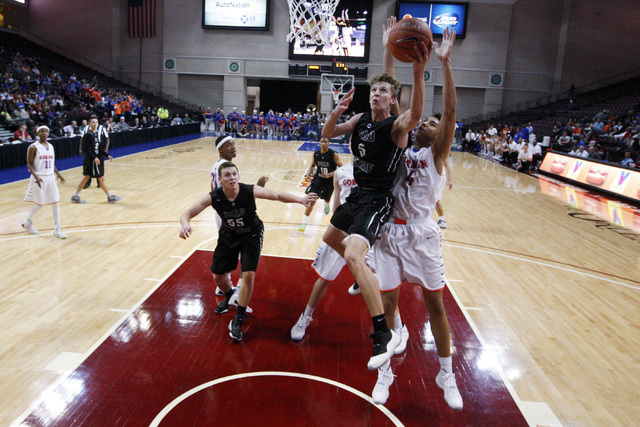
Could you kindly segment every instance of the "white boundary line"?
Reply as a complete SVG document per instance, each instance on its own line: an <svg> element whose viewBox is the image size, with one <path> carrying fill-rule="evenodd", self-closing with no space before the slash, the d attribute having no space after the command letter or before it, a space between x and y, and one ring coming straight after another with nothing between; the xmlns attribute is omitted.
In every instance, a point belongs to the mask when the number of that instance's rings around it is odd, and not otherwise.
<svg viewBox="0 0 640 427"><path fill-rule="evenodd" d="M515 389L506 375L502 367L498 362L494 362L493 365L508 391L511 395L523 416L527 421L530 426L536 426L530 420L526 419L524 408L522 401ZM445 278L448 288L469 324L483 348L484 351L489 351L489 347L475 324L469 314L467 310L447 279Z"/></svg>
<svg viewBox="0 0 640 427"><path fill-rule="evenodd" d="M558 266L542 262L527 259L523 257L519 257L495 252L482 249L470 248L453 244L443 243L443 246L484 253L525 262L539 265L556 269L573 273L580 275L589 277L619 285L636 290L640 290L640 286L635 286L614 280L588 273L581 272L573 269Z"/></svg>
<svg viewBox="0 0 640 427"><path fill-rule="evenodd" d="M119 326L123 324L128 317L139 307L185 262L181 260L131 308L125 311L118 321L97 341L84 353L82 359L77 366L82 364L98 347L112 335ZM13 427L19 427L26 418L43 402L45 397L52 392L75 371L69 371L57 379L42 392L39 396L10 426ZM198 248L193 248L185 258L186 261Z"/></svg>
<svg viewBox="0 0 640 427"><path fill-rule="evenodd" d="M152 152L158 150L165 149L169 147L173 147L182 144L188 143L199 139L203 139L207 138L206 136L204 137L199 137L181 142L160 147L152 148L148 150L144 150L133 153L127 154L116 158L119 159L135 155L142 153L147 153ZM27 177L27 178L20 180L8 182L0 185L0 186L23 181L27 181L31 178ZM81 165L76 166L68 168L63 170L65 171L84 167ZM65 158L65 159L73 157L76 155ZM121 163L116 163L119 164L126 165ZM142 166L141 164L136 166Z"/></svg>
<svg viewBox="0 0 640 427"><path fill-rule="evenodd" d="M83 355L82 363L108 338L112 335L115 330L147 299L197 250L204 244L218 237L213 237L203 241L197 245L181 260L151 289L131 308L125 312L117 322L87 351ZM444 246L489 254L536 264L574 273L610 282L634 289L640 290L640 287L633 286L620 282L566 268L513 256L480 249L471 248L445 243ZM73 371L60 377L45 389L39 396L10 426L19 426L35 409L43 400L45 396L61 384ZM469 315L467 310L451 287L447 279L449 289L483 347L488 347ZM117 229L179 227L179 224L145 225L79 230L70 232L75 233L91 231L103 231ZM524 416L525 412L521 408L521 400L499 364L495 364L499 374ZM305 257L297 257L278 255L262 254L266 256L299 259L312 259ZM266 229L292 228L287 226L265 226ZM16 238L11 238L3 240L12 240ZM325 382L331 380L320 379Z"/></svg>
<svg viewBox="0 0 640 427"><path fill-rule="evenodd" d="M640 291L640 286L631 285L615 280L565 267L558 266L548 263L526 259L526 256L519 257L500 253L488 250L472 248L449 243L443 242L443 246L482 253L516 260L539 265L564 271L604 281L632 289ZM64 231L68 234L72 234L85 232L108 231L116 229L164 228L178 227L180 226L176 221L176 224L161 224L147 225L121 226L97 228L86 228L79 230ZM275 225L265 225L265 230L272 230L279 229L283 230L290 229L297 229L297 226ZM0 242L28 238L37 238L44 235L22 235L4 239L0 239ZM194 227L209 226L213 224L213 220L211 223L204 222L193 224ZM325 227L323 226L315 226L311 225L309 229ZM199 244L198 247L203 243L218 237L213 237ZM177 257L172 255L171 257Z"/></svg>
<svg viewBox="0 0 640 427"><path fill-rule="evenodd" d="M157 427L167 414L182 402L191 396L205 389L224 382L253 377L268 376L277 376L302 378L321 382L338 387L354 394L372 404L382 412L397 426L403 426L399 419L390 411L382 405L376 405L371 397L356 389L336 381L312 375L292 372L270 371L264 371L260 372L252 372L228 376L204 383L186 392L179 396L162 409L162 410L154 419L149 427Z"/></svg>

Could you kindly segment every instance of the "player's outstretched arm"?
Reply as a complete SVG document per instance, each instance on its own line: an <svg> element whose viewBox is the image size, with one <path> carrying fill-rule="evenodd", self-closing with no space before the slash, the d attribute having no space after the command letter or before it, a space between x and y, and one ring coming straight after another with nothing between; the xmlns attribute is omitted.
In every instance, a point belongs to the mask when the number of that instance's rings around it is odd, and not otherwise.
<svg viewBox="0 0 640 427"><path fill-rule="evenodd" d="M297 203L301 204L306 207L310 206L311 202L316 201L318 198L317 194L313 193L306 194L303 198L290 193L284 192L280 192L270 189L254 186L254 197L257 198L269 200L275 200L280 201L284 203Z"/></svg>
<svg viewBox="0 0 640 427"><path fill-rule="evenodd" d="M387 19L387 24L382 26L382 43L384 51L383 52L383 72L388 73L395 76L394 58L388 48L388 40L389 34L391 30L396 23L398 19L394 16L392 16Z"/></svg>
<svg viewBox="0 0 640 427"><path fill-rule="evenodd" d="M443 113L440 122L440 129L432 147L435 162L438 173L442 173L445 162L449 155L455 133L456 121L457 97L454 81L450 57L456 34L452 29L446 28L443 34L442 44L440 45L434 42L436 55L441 62L443 77Z"/></svg>
<svg viewBox="0 0 640 427"><path fill-rule="evenodd" d="M411 97L410 109L400 115L394 123L392 131L392 135L394 142L398 146L402 148L406 147L408 141L407 134L411 131L419 124L421 118L425 95L424 78L424 71L427 63L430 57L430 52L423 41L413 47L416 55L413 59L413 85Z"/></svg>
<svg viewBox="0 0 640 427"><path fill-rule="evenodd" d="M347 109L353 98L355 87L353 87L350 91L345 94L340 100L337 105L327 118L322 130L322 138L331 138L353 132L361 114L357 115L345 123L337 124L340 117Z"/></svg>
<svg viewBox="0 0 640 427"><path fill-rule="evenodd" d="M383 72L388 73L395 77L394 57L393 56L388 48L388 38L391 30L396 23L398 19L394 16L392 16L387 19L387 23L386 27L383 23L382 29L383 61ZM400 108L398 102L392 105L390 112L393 115L400 115Z"/></svg>
<svg viewBox="0 0 640 427"><path fill-rule="evenodd" d="M182 214L180 218L180 222L182 227L180 232L179 237L183 239L187 239L193 231L190 222L191 220L209 206L211 205L211 196L208 194L204 196L197 202L190 207Z"/></svg>

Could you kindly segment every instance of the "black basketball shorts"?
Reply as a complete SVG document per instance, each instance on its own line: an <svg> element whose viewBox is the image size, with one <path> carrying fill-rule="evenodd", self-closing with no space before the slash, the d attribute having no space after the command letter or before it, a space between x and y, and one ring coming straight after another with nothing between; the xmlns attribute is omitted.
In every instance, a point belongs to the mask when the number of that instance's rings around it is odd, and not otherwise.
<svg viewBox="0 0 640 427"><path fill-rule="evenodd" d="M241 259L241 272L255 272L259 262L263 240L263 224L261 223L257 231L244 235L229 230L225 228L221 228L219 232L220 233L213 257L213 261L210 268L213 273L217 275L225 274L236 269L239 255Z"/></svg>
<svg viewBox="0 0 640 427"><path fill-rule="evenodd" d="M94 178L104 177L104 160L100 157L100 164L96 165L93 159L88 156L84 156L83 167L83 175L88 175Z"/></svg>
<svg viewBox="0 0 640 427"><path fill-rule="evenodd" d="M328 204L334 191L333 178L328 178L314 177L313 179L305 191L306 194L313 193L317 194L319 199L324 199Z"/></svg>
<svg viewBox="0 0 640 427"><path fill-rule="evenodd" d="M355 187L344 203L337 208L330 222L335 227L345 232L350 235L355 234L362 236L369 242L369 246L373 245L381 228L389 219L393 209L393 196L388 192L383 192L372 190L364 190L361 188Z"/></svg>

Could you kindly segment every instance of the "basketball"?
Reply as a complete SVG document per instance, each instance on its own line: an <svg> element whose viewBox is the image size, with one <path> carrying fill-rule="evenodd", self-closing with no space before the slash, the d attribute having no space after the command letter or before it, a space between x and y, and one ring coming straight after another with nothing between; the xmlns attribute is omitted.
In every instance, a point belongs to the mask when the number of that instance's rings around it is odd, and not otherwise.
<svg viewBox="0 0 640 427"><path fill-rule="evenodd" d="M393 56L401 62L412 62L405 56L416 57L413 47L421 41L425 43L427 50L431 49L433 37L432 33L428 25L420 19L408 17L399 21L394 25L389 34L388 41L388 47Z"/></svg>

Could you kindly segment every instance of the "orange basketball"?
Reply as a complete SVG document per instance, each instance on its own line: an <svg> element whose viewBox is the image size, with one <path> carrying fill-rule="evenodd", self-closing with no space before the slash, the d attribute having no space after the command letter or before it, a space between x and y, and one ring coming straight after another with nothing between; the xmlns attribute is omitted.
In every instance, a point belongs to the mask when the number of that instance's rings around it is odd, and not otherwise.
<svg viewBox="0 0 640 427"><path fill-rule="evenodd" d="M388 39L388 47L393 56L400 61L405 62L412 62L405 56L416 57L414 46L421 41L425 43L427 50L431 49L433 37L432 33L428 25L422 20L415 18L404 18L396 23L390 31Z"/></svg>

